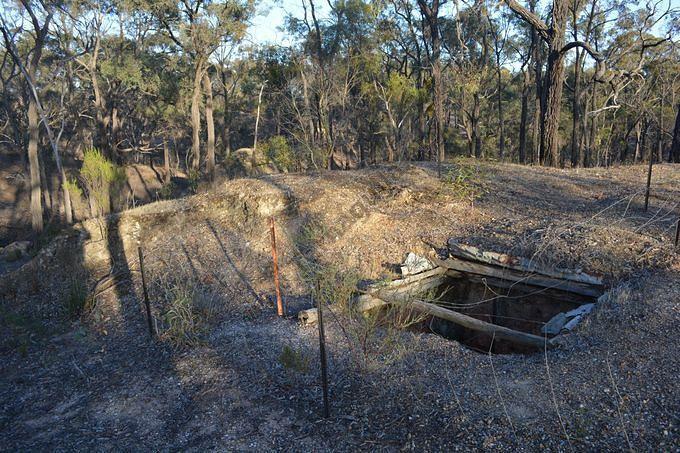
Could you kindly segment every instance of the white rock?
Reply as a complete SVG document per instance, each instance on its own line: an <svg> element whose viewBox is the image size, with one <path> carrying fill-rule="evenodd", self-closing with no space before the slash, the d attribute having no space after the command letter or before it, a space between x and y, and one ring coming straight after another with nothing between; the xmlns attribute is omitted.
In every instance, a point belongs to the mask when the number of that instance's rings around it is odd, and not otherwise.
<svg viewBox="0 0 680 453"><path fill-rule="evenodd" d="M435 266L427 259L412 252L410 252L407 256L401 268L401 272L403 276L413 275L429 270L433 269Z"/></svg>

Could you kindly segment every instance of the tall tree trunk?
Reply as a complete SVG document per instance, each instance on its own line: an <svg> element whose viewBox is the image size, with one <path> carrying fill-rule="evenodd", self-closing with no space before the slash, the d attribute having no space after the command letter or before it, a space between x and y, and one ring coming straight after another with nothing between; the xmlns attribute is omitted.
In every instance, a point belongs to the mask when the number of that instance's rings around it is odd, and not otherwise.
<svg viewBox="0 0 680 453"><path fill-rule="evenodd" d="M521 102L521 109L519 131L519 146L518 153L519 163L523 164L526 163L527 132L528 123L529 107L530 83L529 70L523 70L523 82Z"/></svg>
<svg viewBox="0 0 680 453"><path fill-rule="evenodd" d="M206 94L205 112L207 133L206 154L206 171L210 180L214 180L215 166L215 134L213 112L213 103L212 82L208 73L206 70L203 77L203 83Z"/></svg>
<svg viewBox="0 0 680 453"><path fill-rule="evenodd" d="M220 71L224 100L223 116L222 117L223 122L221 131L222 141L222 145L224 149L225 157L229 158L231 154L231 98L229 90L227 86L226 70L223 66Z"/></svg>
<svg viewBox="0 0 680 453"><path fill-rule="evenodd" d="M635 147L634 162L637 163L640 161L641 157L640 141L641 137L641 127L639 119L637 119L634 126L635 136Z"/></svg>
<svg viewBox="0 0 680 453"><path fill-rule="evenodd" d="M544 119L544 147L543 154L551 159L551 164L555 166L561 165L559 134L559 126L564 78L564 55L561 51L564 45L568 7L568 0L553 0L551 38L549 42L548 65L546 77L547 88L546 97L546 107Z"/></svg>
<svg viewBox="0 0 680 453"><path fill-rule="evenodd" d="M437 156L438 176L441 177L441 164L444 159L444 138L443 134L444 122L443 92L441 71L440 48L440 38L437 13L435 15L431 26L433 53L433 72L435 119L435 144Z"/></svg>
<svg viewBox="0 0 680 453"><path fill-rule="evenodd" d="M34 232L39 233L43 231L43 217L41 197L40 165L38 153L39 127L39 118L36 100L30 95L28 105L28 129L29 133L28 150L29 167L30 175L30 208L32 223L32 228Z"/></svg>
<svg viewBox="0 0 680 453"><path fill-rule="evenodd" d="M192 162L192 169L199 170L200 164L200 140L201 118L200 111L201 95L202 93L201 88L203 64L200 60L196 62L193 89L193 93L191 103L192 144L192 153L193 157Z"/></svg>
<svg viewBox="0 0 680 453"><path fill-rule="evenodd" d="M443 93L441 70L441 61L440 57L441 49L441 39L438 20L440 0L432 0L431 6L424 0L418 0L419 7L422 15L429 27L430 40L431 44L431 62L432 70L434 114L435 150L437 161L438 176L441 177L441 163L444 158L444 140L443 136L444 120Z"/></svg>
<svg viewBox="0 0 680 453"><path fill-rule="evenodd" d="M659 162L663 162L663 135L664 123L663 119L664 97L662 91L660 102L659 112L658 129L658 141L657 154L658 152L657 161Z"/></svg>
<svg viewBox="0 0 680 453"><path fill-rule="evenodd" d="M572 122L571 145L571 159L572 167L576 167L580 165L582 160L581 153L579 131L581 107L581 70L580 72L582 54L578 48L575 50L576 56L574 66L574 87L572 107Z"/></svg>
<svg viewBox="0 0 680 453"><path fill-rule="evenodd" d="M541 154L541 138L543 111L543 65L541 48L542 44L537 32L532 26L531 41L533 46L532 51L532 65L534 72L534 80L535 92L533 113L532 140L532 146L533 162L537 164L541 164L543 157ZM530 2L531 13L535 12L536 0Z"/></svg>
<svg viewBox="0 0 680 453"><path fill-rule="evenodd" d="M674 128L672 146L670 152L670 157L671 161L676 163L680 163L680 104L678 104Z"/></svg>
<svg viewBox="0 0 680 453"><path fill-rule="evenodd" d="M502 99L502 74L500 66L500 62L498 62L497 80L497 84L498 96L497 100L499 127L499 157L502 161L504 158L505 141L504 126L504 115Z"/></svg>

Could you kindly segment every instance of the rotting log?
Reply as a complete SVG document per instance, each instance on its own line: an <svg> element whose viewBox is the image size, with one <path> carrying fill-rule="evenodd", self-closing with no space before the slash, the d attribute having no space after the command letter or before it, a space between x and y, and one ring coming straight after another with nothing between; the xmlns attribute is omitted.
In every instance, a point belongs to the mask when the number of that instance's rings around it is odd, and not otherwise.
<svg viewBox="0 0 680 453"><path fill-rule="evenodd" d="M531 260L521 257L481 250L476 247L463 244L461 244L451 239L448 242L448 249L449 255L458 258L492 265L527 273L540 274L548 277L596 286L602 286L603 282L600 278L581 272L574 272L569 270L552 268L546 268L539 265Z"/></svg>
<svg viewBox="0 0 680 453"><path fill-rule="evenodd" d="M365 293L377 297L387 297L403 301L408 300L427 291L438 287L445 283L448 277L444 270L433 276L395 287L390 286L386 287L368 288L370 289Z"/></svg>
<svg viewBox="0 0 680 453"><path fill-rule="evenodd" d="M387 304L383 298L399 302L406 302L427 291L436 288L445 283L447 278L446 269L442 268L436 268L405 279L395 280L390 282L371 285L365 289L363 294L355 298L354 303L354 308L361 312L364 312ZM315 325L318 321L318 313L316 308L311 308L298 312L298 320L304 325Z"/></svg>
<svg viewBox="0 0 680 453"><path fill-rule="evenodd" d="M543 337L518 331L502 326L490 323L441 307L429 302L413 299L408 302L412 308L435 317L443 319L473 330L496 336L495 338L521 344L539 348L549 347L550 348L554 346L552 341ZM391 303L402 303L405 301L390 301L369 295L363 295L356 299L356 306L358 310L365 311L385 306Z"/></svg>
<svg viewBox="0 0 680 453"><path fill-rule="evenodd" d="M499 267L480 262L474 262L452 257L440 259L432 255L429 259L439 266L458 272L462 272L468 274L474 274L518 282L522 282L526 284L565 291L592 297L597 297L602 294L603 289L600 285L596 285L576 281L553 277L547 275L525 271L516 270L509 267Z"/></svg>
<svg viewBox="0 0 680 453"><path fill-rule="evenodd" d="M529 296L538 294L555 299L558 299L562 301L581 305L585 304L592 303L594 299L593 297L565 291L558 289L554 289L530 285L525 282L517 282L483 275L469 274L465 277L468 281L488 286L510 290L519 290L518 298L523 298ZM450 272L456 278L461 278L461 273L456 271L446 271L448 276Z"/></svg>
<svg viewBox="0 0 680 453"><path fill-rule="evenodd" d="M411 306L416 309L428 314L457 324L470 329L492 335L498 339L505 340L520 344L540 348L553 346L552 342L546 338L531 334L518 331L502 326L486 322L424 301L415 300L410 302Z"/></svg>

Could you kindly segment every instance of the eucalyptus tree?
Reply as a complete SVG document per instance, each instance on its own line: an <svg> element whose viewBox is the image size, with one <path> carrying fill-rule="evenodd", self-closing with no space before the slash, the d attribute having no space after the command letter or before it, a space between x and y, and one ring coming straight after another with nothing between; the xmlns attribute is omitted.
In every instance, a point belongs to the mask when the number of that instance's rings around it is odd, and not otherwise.
<svg viewBox="0 0 680 453"><path fill-rule="evenodd" d="M52 131L41 102L38 84L42 55L48 40L49 29L55 14L55 5L41 2L33 2L29 0L20 0L21 8L13 12L9 5L3 4L5 12L19 17L14 26L10 25L4 14L0 18L0 27L6 50L9 53L22 74L27 87L27 102L28 140L27 149L30 178L30 198L31 224L34 231L40 233L44 228L41 186L41 169L38 150L40 138L40 124L42 123L47 133L57 167L63 210L67 223L72 222L72 211L69 191L64 189L65 176L57 141ZM25 39L30 43L25 55L21 53L14 39ZM24 18L20 16L25 13L28 17L29 27L23 28Z"/></svg>
<svg viewBox="0 0 680 453"><path fill-rule="evenodd" d="M201 119L200 110L202 98L202 86L205 87L204 77L210 64L210 59L219 47L227 43L241 40L245 34L247 23L253 12L253 0L185 0L179 1L169 0L153 1L149 0L146 6L156 19L174 46L191 62L192 74L191 118L192 130L192 168L198 171L201 161ZM208 174L213 175L215 163L214 132L206 151L206 169ZM209 124L207 130L214 130L214 124ZM212 115L208 115L208 121L212 121Z"/></svg>

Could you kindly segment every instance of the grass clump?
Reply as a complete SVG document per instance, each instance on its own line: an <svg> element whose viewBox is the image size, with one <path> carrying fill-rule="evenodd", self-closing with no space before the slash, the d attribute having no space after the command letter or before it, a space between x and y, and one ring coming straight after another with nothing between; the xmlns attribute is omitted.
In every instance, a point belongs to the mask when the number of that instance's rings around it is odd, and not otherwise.
<svg viewBox="0 0 680 453"><path fill-rule="evenodd" d="M74 319L91 311L94 306L94 300L88 292L85 283L80 279L76 278L72 278L69 285L68 291L64 300L64 307L66 314L69 319Z"/></svg>
<svg viewBox="0 0 680 453"><path fill-rule="evenodd" d="M279 362L284 368L301 373L308 373L310 366L310 358L300 351L289 345L284 345L281 353L279 356Z"/></svg>
<svg viewBox="0 0 680 453"><path fill-rule="evenodd" d="M485 183L486 175L479 165L461 160L458 160L454 167L450 168L444 176L443 181L445 185L452 193L454 197L472 204L486 192Z"/></svg>
<svg viewBox="0 0 680 453"><path fill-rule="evenodd" d="M211 297L192 285L182 284L174 284L165 288L163 296L165 309L162 315L163 329L160 336L177 347L192 347L202 344L202 336L206 330L209 322L214 316L216 311Z"/></svg>

